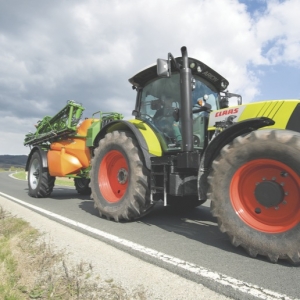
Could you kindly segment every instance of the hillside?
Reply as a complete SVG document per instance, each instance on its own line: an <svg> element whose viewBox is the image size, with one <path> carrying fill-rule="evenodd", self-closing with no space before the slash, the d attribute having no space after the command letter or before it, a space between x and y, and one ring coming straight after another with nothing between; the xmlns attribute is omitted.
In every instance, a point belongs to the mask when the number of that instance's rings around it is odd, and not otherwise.
<svg viewBox="0 0 300 300"><path fill-rule="evenodd" d="M0 155L0 168L4 168L7 169L11 167L25 167L27 159L27 156L25 155Z"/></svg>

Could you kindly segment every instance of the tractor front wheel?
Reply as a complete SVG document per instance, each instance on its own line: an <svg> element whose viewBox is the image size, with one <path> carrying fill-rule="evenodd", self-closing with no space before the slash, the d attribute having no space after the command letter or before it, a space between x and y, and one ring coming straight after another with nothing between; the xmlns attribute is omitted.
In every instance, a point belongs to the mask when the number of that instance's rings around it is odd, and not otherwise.
<svg viewBox="0 0 300 300"><path fill-rule="evenodd" d="M43 168L41 155L37 151L32 154L29 164L28 173L28 181L29 195L33 197L39 198L48 197L51 193L53 189L55 181L55 177L51 176L50 175L47 168Z"/></svg>
<svg viewBox="0 0 300 300"><path fill-rule="evenodd" d="M114 131L108 134L99 142L99 146L95 151L92 161L91 178L92 197L96 208L98 208L100 216L104 215L108 218L112 218L116 221L123 220L134 220L148 213L152 206L150 202L149 183L149 171L144 165L144 157L133 135L128 132L118 131Z"/></svg>
<svg viewBox="0 0 300 300"><path fill-rule="evenodd" d="M300 138L300 134L292 131L282 130L259 130L242 137L238 137L230 144L224 147L219 156L213 163L213 169L209 177L210 189L208 194L211 201L212 214L218 219L220 230L228 234L233 245L244 247L251 257L259 255L267 256L271 262L276 262L280 259L287 259L296 264L300 263Z"/></svg>

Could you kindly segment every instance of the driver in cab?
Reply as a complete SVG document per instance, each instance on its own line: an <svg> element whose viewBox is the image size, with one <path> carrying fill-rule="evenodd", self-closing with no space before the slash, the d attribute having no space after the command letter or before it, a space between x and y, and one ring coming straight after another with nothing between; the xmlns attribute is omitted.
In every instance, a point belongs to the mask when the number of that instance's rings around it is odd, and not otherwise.
<svg viewBox="0 0 300 300"><path fill-rule="evenodd" d="M160 109L158 109L153 117L153 121L157 128L159 129L176 143L176 146L180 145L182 140L181 133L180 131L178 122L175 121L174 112L175 114L175 107L173 107L173 103L175 103L172 98L172 97L164 95L161 97L162 103L162 105Z"/></svg>

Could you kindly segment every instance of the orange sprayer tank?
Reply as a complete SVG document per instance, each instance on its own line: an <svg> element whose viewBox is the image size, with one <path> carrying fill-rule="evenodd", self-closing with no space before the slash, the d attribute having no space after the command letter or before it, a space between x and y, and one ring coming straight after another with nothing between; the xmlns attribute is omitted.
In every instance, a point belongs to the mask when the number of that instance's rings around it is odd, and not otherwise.
<svg viewBox="0 0 300 300"><path fill-rule="evenodd" d="M87 130L95 119L86 119L81 123L77 129L76 134L77 136L72 137L68 137L67 139L55 142L50 145L50 149L47 154L49 172L51 176L56 176L63 177L67 175L73 174L77 174L81 169L87 168L90 164L90 151L88 147L86 147L86 138Z"/></svg>

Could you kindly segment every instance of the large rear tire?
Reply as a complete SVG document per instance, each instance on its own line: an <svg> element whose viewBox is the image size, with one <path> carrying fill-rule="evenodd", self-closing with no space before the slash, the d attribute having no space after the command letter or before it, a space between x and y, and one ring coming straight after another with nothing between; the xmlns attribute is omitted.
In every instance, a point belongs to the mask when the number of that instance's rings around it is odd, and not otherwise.
<svg viewBox="0 0 300 300"><path fill-rule="evenodd" d="M32 154L29 164L28 173L28 179L29 195L33 197L39 198L48 197L52 193L55 181L55 177L51 176L50 175L47 168L43 168L42 161L40 154L37 151Z"/></svg>
<svg viewBox="0 0 300 300"><path fill-rule="evenodd" d="M211 201L212 214L218 219L220 230L228 234L234 246L243 246L252 258L260 255L267 256L271 262L276 262L280 259L287 259L296 264L300 263L300 134L292 131L282 130L259 130L242 137L238 137L230 144L224 147L219 155L213 163L213 169L209 176L210 189L208 194Z"/></svg>
<svg viewBox="0 0 300 300"><path fill-rule="evenodd" d="M95 149L94 156L92 160L91 181L92 196L96 208L98 208L100 216L104 215L108 218L112 218L116 221L123 220L133 220L139 218L149 212L153 205L150 202L149 184L150 172L144 165L144 157L133 135L127 132L114 131L107 134L99 143L99 147Z"/></svg>

